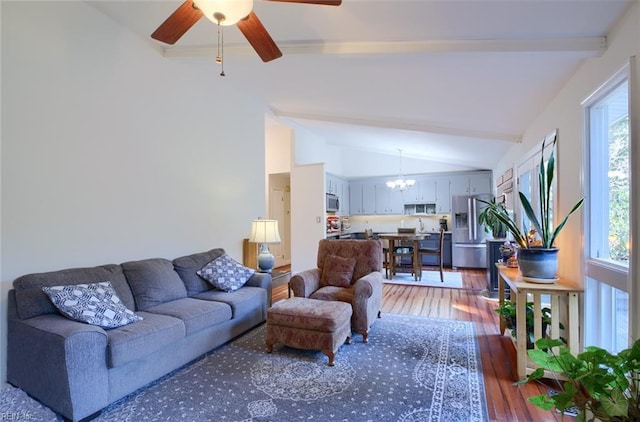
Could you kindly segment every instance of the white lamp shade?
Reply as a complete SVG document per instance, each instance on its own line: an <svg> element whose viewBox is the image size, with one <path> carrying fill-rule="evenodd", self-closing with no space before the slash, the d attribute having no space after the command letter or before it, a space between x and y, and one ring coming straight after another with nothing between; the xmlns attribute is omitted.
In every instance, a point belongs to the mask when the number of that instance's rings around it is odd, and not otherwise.
<svg viewBox="0 0 640 422"><path fill-rule="evenodd" d="M253 0L194 0L195 5L202 11L205 17L218 24L217 20L214 16L214 14L218 13L224 16L224 20L219 22L220 25L227 26L233 25L250 14L253 7Z"/></svg>
<svg viewBox="0 0 640 422"><path fill-rule="evenodd" d="M281 241L278 228L278 220L271 220L259 219L252 222L252 228L251 235L249 239L250 242L259 243L280 243Z"/></svg>

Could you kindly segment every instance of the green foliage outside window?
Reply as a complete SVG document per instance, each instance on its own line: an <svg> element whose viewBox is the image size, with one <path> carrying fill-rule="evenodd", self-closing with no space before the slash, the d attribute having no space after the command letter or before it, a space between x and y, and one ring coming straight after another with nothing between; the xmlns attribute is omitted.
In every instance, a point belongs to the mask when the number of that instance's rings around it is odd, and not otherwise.
<svg viewBox="0 0 640 422"><path fill-rule="evenodd" d="M629 167L629 120L627 116L609 126L609 144L609 217L609 259L616 261L629 262L629 229L630 225L629 216L629 180L630 176Z"/></svg>

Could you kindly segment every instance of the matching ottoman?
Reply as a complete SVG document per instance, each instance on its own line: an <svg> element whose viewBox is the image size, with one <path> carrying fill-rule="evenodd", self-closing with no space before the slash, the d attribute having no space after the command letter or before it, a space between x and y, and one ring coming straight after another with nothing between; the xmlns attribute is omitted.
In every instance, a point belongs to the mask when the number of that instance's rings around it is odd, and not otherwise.
<svg viewBox="0 0 640 422"><path fill-rule="evenodd" d="M352 309L350 304L336 301L327 301L294 297L275 303L267 312L266 339L267 351L271 353L275 344L280 343L290 347L301 349L321 350L329 359L328 365L333 367L335 355L342 343L350 344L351 332L351 323Z"/></svg>

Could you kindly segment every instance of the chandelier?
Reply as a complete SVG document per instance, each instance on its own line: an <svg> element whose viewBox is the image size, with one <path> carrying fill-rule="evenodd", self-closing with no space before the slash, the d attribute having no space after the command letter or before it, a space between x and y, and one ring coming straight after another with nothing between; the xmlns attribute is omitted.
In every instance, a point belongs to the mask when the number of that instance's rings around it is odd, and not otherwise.
<svg viewBox="0 0 640 422"><path fill-rule="evenodd" d="M406 189L414 185L416 180L410 179L405 179L402 172L402 150L398 148L399 154L399 172L398 176L395 180L386 182L386 185L390 188L394 190L404 191Z"/></svg>

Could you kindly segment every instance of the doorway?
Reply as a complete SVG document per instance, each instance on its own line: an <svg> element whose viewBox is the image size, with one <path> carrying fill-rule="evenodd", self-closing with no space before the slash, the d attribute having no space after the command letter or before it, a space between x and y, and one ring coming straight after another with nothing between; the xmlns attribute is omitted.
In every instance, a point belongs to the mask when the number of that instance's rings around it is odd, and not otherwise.
<svg viewBox="0 0 640 422"><path fill-rule="evenodd" d="M270 249L275 258L275 267L279 267L291 264L291 255L290 251L291 239L290 196L290 173L282 173L280 174L273 174L269 175L269 218L277 220L281 239L281 243L270 245Z"/></svg>

